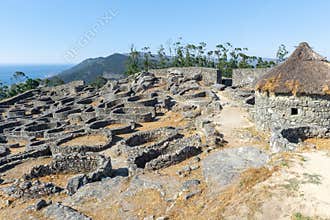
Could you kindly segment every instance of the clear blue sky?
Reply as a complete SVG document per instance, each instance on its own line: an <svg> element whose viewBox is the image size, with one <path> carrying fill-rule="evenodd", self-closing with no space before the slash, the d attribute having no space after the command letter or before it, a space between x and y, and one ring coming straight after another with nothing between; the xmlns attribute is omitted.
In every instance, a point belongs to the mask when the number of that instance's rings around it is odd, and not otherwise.
<svg viewBox="0 0 330 220"><path fill-rule="evenodd" d="M128 52L130 44L134 43L138 49L146 45L156 50L160 44L164 44L170 40L174 41L181 36L185 42L197 43L203 41L211 48L217 44L229 41L238 47L248 47L251 55L267 57L273 57L279 45L283 42L291 52L300 41L308 41L315 50L330 58L330 0L233 0L229 1L213 0L166 0L161 1L143 0L136 1L120 0L55 0L51 1L39 0L0 0L0 63L77 63L88 57L106 56L116 52ZM68 56L68 52L74 48L74 55Z"/></svg>

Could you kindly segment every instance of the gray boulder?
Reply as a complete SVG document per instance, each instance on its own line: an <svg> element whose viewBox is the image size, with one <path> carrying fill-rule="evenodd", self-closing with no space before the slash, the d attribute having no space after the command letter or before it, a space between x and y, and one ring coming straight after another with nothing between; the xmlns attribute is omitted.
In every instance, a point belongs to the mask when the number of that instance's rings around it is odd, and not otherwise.
<svg viewBox="0 0 330 220"><path fill-rule="evenodd" d="M205 158L202 162L202 169L203 175L206 180L209 184L214 184L219 187L225 186L231 183L238 177L240 173L248 168L258 168L263 166L269 161L269 156L264 152L257 148L253 147L241 147L239 148L231 148L216 152Z"/></svg>
<svg viewBox="0 0 330 220"><path fill-rule="evenodd" d="M67 184L67 187L66 187L68 191L69 195L71 195L75 193L78 189L84 185L86 185L88 182L88 180L85 174L82 174L78 175L70 179Z"/></svg>
<svg viewBox="0 0 330 220"><path fill-rule="evenodd" d="M0 146L0 157L1 157L5 156L9 154L9 152L8 148L4 147L5 146Z"/></svg>
<svg viewBox="0 0 330 220"><path fill-rule="evenodd" d="M69 220L91 220L91 218L85 215L70 207L66 206L63 205L59 203L55 203L47 207L44 211L45 216L52 219L59 220L64 220L62 219Z"/></svg>

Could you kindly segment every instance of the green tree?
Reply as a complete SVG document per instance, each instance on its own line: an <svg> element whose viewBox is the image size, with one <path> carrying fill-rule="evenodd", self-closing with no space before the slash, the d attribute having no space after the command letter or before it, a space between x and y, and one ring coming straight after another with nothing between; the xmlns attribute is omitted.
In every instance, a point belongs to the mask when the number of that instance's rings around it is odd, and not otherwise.
<svg viewBox="0 0 330 220"><path fill-rule="evenodd" d="M238 54L239 57L238 68L254 68L253 62L256 60L256 57L250 56L244 53L244 51L248 52L248 48L242 48Z"/></svg>
<svg viewBox="0 0 330 220"><path fill-rule="evenodd" d="M34 79L28 78L23 85L23 90L27 91L28 90L34 89L38 87L42 81L41 79Z"/></svg>
<svg viewBox="0 0 330 220"><path fill-rule="evenodd" d="M278 49L277 53L276 54L277 62L280 63L278 62L282 62L287 58L285 58L288 53L287 49L286 51L286 46L283 44L281 44Z"/></svg>
<svg viewBox="0 0 330 220"><path fill-rule="evenodd" d="M178 67L183 67L185 63L184 56L183 47L181 42L181 38L178 38L180 39L176 42L174 44L175 55L173 59L173 66Z"/></svg>
<svg viewBox="0 0 330 220"><path fill-rule="evenodd" d="M208 51L207 54L207 66L213 68L215 67L215 63L213 57L214 51Z"/></svg>
<svg viewBox="0 0 330 220"><path fill-rule="evenodd" d="M206 44L205 42L201 42L197 47L197 65L201 67L207 66L206 65L206 57L204 56Z"/></svg>
<svg viewBox="0 0 330 220"><path fill-rule="evenodd" d="M4 85L0 80L0 100L3 99L7 98L8 88L8 86Z"/></svg>
<svg viewBox="0 0 330 220"><path fill-rule="evenodd" d="M168 61L168 59L165 52L165 48L163 46L162 44L157 52L159 61L158 59L158 68L163 68L167 67L169 59Z"/></svg>
<svg viewBox="0 0 330 220"><path fill-rule="evenodd" d="M185 66L189 67L190 66L194 66L195 64L195 56L196 46L193 44L187 44L185 47L185 58L184 62Z"/></svg>
<svg viewBox="0 0 330 220"><path fill-rule="evenodd" d="M150 48L148 47L143 47L142 50L144 52L143 55L144 59L143 62L144 71L149 71L149 70L152 66L152 58L153 56L151 52L150 53Z"/></svg>
<svg viewBox="0 0 330 220"><path fill-rule="evenodd" d="M259 57L255 60L257 60L256 67L257 68L270 68L276 65L277 64L273 61L268 61L264 60L260 57Z"/></svg>
<svg viewBox="0 0 330 220"><path fill-rule="evenodd" d="M90 83L92 84L89 84L93 87L98 89L103 87L107 82L108 80L105 78L101 76L97 76L95 80Z"/></svg>
<svg viewBox="0 0 330 220"><path fill-rule="evenodd" d="M56 76L53 76L55 77L45 79L44 82L45 85L49 87L51 87L61 85L65 83L60 77Z"/></svg>
<svg viewBox="0 0 330 220"><path fill-rule="evenodd" d="M217 69L219 69L225 77L230 76L230 73L228 69L229 64L228 61L228 54L230 50L230 47L232 47L230 43L226 43L224 44L220 44L216 46L215 55L216 53L217 61L217 66L216 64Z"/></svg>
<svg viewBox="0 0 330 220"><path fill-rule="evenodd" d="M16 71L13 75L13 79L17 82L20 82L28 78L25 73L20 71Z"/></svg>
<svg viewBox="0 0 330 220"><path fill-rule="evenodd" d="M136 73L140 71L139 60L139 52L135 49L134 45L131 45L130 51L128 59L126 66L127 71L126 72L127 75L131 75Z"/></svg>

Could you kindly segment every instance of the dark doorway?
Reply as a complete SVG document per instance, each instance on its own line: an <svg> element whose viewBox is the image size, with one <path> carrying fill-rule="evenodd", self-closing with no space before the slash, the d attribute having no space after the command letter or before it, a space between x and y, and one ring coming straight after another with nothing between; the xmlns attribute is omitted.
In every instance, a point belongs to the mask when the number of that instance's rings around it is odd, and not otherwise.
<svg viewBox="0 0 330 220"><path fill-rule="evenodd" d="M298 115L298 109L296 108L291 108L291 115Z"/></svg>

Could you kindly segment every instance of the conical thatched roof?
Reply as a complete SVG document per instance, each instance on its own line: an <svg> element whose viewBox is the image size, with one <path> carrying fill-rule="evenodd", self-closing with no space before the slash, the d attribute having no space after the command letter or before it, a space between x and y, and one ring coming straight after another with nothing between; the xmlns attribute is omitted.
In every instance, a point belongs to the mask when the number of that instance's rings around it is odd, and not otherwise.
<svg viewBox="0 0 330 220"><path fill-rule="evenodd" d="M258 90L279 94L286 94L291 93L295 95L298 94L306 94L311 95L313 94L330 95L330 63L323 57L313 51L307 43L304 42L299 44L299 45L290 57L283 63L273 68L258 81L256 88Z"/></svg>

